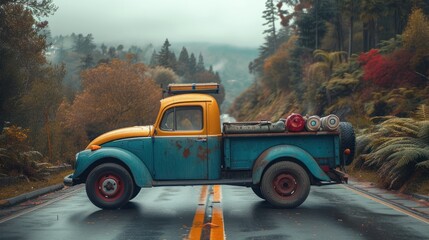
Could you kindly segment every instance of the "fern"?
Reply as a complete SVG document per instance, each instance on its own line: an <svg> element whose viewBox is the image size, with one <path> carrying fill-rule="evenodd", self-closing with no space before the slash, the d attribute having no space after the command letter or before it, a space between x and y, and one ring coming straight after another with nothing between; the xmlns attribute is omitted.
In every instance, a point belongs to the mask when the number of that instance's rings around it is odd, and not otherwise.
<svg viewBox="0 0 429 240"><path fill-rule="evenodd" d="M420 140L425 143L429 145L429 120L419 122L420 128L418 135L417 135Z"/></svg>
<svg viewBox="0 0 429 240"><path fill-rule="evenodd" d="M422 121L429 121L429 107L425 105L421 104L423 105L420 105L417 109L417 111L415 115L416 115L416 119Z"/></svg>
<svg viewBox="0 0 429 240"><path fill-rule="evenodd" d="M418 121L410 118L390 118L379 124L372 127L366 131L367 133L357 138L357 150L364 154L361 158L360 167L376 169L381 181L386 187L395 189L399 188L417 171L428 171L429 167L429 120ZM424 112L423 106L418 112Z"/></svg>
<svg viewBox="0 0 429 240"><path fill-rule="evenodd" d="M425 168L429 170L429 159L425 159L427 160L424 160L421 162L417 164L416 165L417 168Z"/></svg>
<svg viewBox="0 0 429 240"><path fill-rule="evenodd" d="M401 151L399 155L398 152L395 157L400 156L401 156L399 160L394 168L396 170L406 167L412 164L412 163L417 164L422 161L428 159L429 159L429 151L425 150L426 149L414 148L408 148L408 149Z"/></svg>

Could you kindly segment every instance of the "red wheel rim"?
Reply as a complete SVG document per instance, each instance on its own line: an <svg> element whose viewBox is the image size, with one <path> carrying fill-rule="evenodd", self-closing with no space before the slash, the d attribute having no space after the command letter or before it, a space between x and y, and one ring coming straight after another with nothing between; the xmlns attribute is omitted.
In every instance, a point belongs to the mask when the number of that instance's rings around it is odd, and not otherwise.
<svg viewBox="0 0 429 240"><path fill-rule="evenodd" d="M275 190L279 195L284 196L289 196L293 195L298 187L298 184L294 176L290 174L286 173L284 173L277 175L273 180L273 185Z"/></svg>
<svg viewBox="0 0 429 240"><path fill-rule="evenodd" d="M106 201L114 201L121 197L122 196L124 192L124 188L123 183L118 175L112 173L108 173L99 177L95 184L95 187L97 196L101 198Z"/></svg>

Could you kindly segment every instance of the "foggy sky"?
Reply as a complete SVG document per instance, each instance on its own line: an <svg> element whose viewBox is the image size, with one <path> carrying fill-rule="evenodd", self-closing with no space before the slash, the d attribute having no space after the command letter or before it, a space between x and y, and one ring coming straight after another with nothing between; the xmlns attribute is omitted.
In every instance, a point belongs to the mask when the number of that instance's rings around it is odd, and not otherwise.
<svg viewBox="0 0 429 240"><path fill-rule="evenodd" d="M54 4L59 7L56 13L48 19L52 36L68 35L72 33L93 34L96 43L120 42L126 44L136 44L140 45L150 43L161 45L167 37L171 43L184 42L205 42L225 44L246 47L257 47L262 44L264 38L262 33L265 28L263 24L262 12L265 6L265 0L120 0L53 0Z"/></svg>

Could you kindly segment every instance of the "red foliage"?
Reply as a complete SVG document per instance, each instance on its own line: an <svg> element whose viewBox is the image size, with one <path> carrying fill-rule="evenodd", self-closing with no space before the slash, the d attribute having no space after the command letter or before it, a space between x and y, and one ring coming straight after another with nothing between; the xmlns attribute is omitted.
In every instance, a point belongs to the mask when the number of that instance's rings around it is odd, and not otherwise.
<svg viewBox="0 0 429 240"><path fill-rule="evenodd" d="M372 58L376 56L380 56L379 54L379 50L377 49L371 49L370 51L365 53L361 53L358 58L359 63L363 65L364 65L369 62Z"/></svg>
<svg viewBox="0 0 429 240"><path fill-rule="evenodd" d="M389 55L385 56L381 55L376 49L373 49L368 52L361 54L358 59L359 62L364 65L364 74L363 79L366 81L372 82L379 86L384 87L394 87L408 85L415 85L418 83L419 79L418 75L410 68L409 63L413 55L408 51L404 50L400 50L396 51Z"/></svg>

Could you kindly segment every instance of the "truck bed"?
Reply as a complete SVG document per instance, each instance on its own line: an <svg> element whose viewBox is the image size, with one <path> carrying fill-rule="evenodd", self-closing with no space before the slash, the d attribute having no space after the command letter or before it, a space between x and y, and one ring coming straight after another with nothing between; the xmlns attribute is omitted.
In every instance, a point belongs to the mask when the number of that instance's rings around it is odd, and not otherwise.
<svg viewBox="0 0 429 240"><path fill-rule="evenodd" d="M266 150L279 145L288 146L295 146L300 148L309 153L317 162L321 167L328 168L335 168L340 162L338 154L339 152L339 131L329 132L321 131L323 132L292 132L270 133L235 133L223 134L224 152L224 163L225 169L234 170L251 170L256 159L262 155Z"/></svg>

